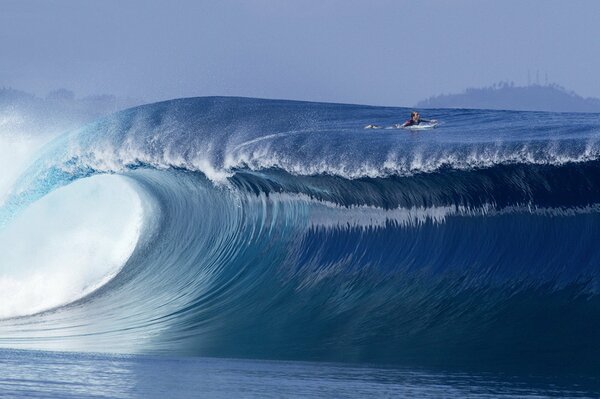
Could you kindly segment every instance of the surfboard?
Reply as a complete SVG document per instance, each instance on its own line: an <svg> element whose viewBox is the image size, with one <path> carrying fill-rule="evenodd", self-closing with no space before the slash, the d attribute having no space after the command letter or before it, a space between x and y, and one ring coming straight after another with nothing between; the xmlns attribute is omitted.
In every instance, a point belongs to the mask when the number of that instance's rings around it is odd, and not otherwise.
<svg viewBox="0 0 600 399"><path fill-rule="evenodd" d="M386 126L386 127L379 125L371 124L364 126L364 129L398 129L417 130L415 131L422 130L427 130L435 128L439 125L439 122L430 122L432 123L423 122L418 125L414 125L405 127L403 127L403 124L395 124L391 126Z"/></svg>
<svg viewBox="0 0 600 399"><path fill-rule="evenodd" d="M403 127L400 125L400 129L401 128L409 130L416 130L414 131L423 130L427 130L432 129L437 127L439 123L438 122L434 122L432 123L421 123L417 125L415 125Z"/></svg>

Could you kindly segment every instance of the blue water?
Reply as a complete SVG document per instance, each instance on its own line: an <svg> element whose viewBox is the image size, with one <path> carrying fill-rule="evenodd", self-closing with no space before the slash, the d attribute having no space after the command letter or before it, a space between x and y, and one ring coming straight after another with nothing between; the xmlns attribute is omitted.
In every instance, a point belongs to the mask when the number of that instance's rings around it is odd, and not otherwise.
<svg viewBox="0 0 600 399"><path fill-rule="evenodd" d="M590 389L599 385L597 379L580 380L575 383L547 377L521 377L492 373L445 372L414 369L351 365L345 364L201 358L162 357L51 352L0 351L0 397L75 398L184 398L197 397L220 398L363 398L367 397L472 398L568 398L596 397L598 391Z"/></svg>
<svg viewBox="0 0 600 399"><path fill-rule="evenodd" d="M71 257L81 277L52 291L53 303L32 295L41 287L31 276L47 266L28 261L26 274L5 261L0 271L21 280L0 322L0 346L13 349L121 353L126 357L66 355L93 368L109 361L137 371L144 387L160 370L177 375L199 368L198 375L222 366L230 377L241 367L246 382L254 368L267 367L250 386L265 377L273 386L266 391L275 396L281 384L294 396L296 367L318 375L326 365L298 361L385 365L392 384L372 383L359 372L357 391L349 384L347 397L363 391L410 395L410 370L446 368L469 370L464 380L417 373L418 395L437 397L439 379L463 396L462 385L485 385L487 369L515 375L594 376L600 368L600 246L600 119L599 115L469 110L429 110L422 115L443 121L434 131L413 132L395 129L365 130L367 124L390 126L406 118L407 109L236 98L192 98L153 104L127 110L65 135L46 145L14 184L0 211L0 246L2 229L30 237L22 221L43 202L82 204L75 218L97 211L78 200L78 192L105 193L119 205L130 192L109 190L126 184L139 199L143 217L133 252L100 280L78 256ZM3 359L17 357L26 364L60 370L61 355L1 351ZM160 356L190 356L280 360L285 362L194 360L173 360L181 369ZM332 379L319 380L313 389L338 389L332 380L352 380L343 366L331 366ZM60 242L78 241L37 215L44 237L55 237ZM549 387L531 385L531 392L499 391L489 395L554 395ZM120 223L104 213L85 234ZM54 242L43 249L61 256L69 249ZM182 392L193 389L193 378L183 378ZM70 262L52 268L71 270ZM473 394L488 394L486 386Z"/></svg>

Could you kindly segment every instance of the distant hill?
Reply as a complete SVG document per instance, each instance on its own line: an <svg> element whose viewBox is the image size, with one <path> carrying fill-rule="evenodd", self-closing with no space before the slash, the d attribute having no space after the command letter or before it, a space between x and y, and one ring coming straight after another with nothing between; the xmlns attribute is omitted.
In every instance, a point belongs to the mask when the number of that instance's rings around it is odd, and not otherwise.
<svg viewBox="0 0 600 399"><path fill-rule="evenodd" d="M502 82L491 87L481 88L468 88L464 93L456 94L445 94L429 98L418 103L415 107L422 108L458 108L535 111L570 112L600 112L600 99L594 98L584 98L555 84L544 85L516 86L512 83Z"/></svg>

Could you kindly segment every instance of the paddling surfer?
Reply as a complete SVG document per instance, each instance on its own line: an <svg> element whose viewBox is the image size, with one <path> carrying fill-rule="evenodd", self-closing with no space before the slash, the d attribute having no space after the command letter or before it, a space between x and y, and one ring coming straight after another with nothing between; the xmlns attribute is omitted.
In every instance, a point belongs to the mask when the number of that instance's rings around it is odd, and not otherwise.
<svg viewBox="0 0 600 399"><path fill-rule="evenodd" d="M411 126L418 125L421 123L434 123L437 121L435 120L429 120L423 119L421 118L419 113L415 111L413 111L409 120L408 120L400 127L406 127Z"/></svg>

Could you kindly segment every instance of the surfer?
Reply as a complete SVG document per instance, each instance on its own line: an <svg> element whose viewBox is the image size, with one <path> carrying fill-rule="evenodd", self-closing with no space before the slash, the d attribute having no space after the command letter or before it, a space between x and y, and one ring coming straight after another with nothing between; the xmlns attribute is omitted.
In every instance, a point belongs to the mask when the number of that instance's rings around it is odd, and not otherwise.
<svg viewBox="0 0 600 399"><path fill-rule="evenodd" d="M434 123L437 121L435 120L429 120L423 119L421 118L419 113L415 111L413 111L409 120L408 120L400 127L406 127L411 126L418 125L423 122L426 123Z"/></svg>

